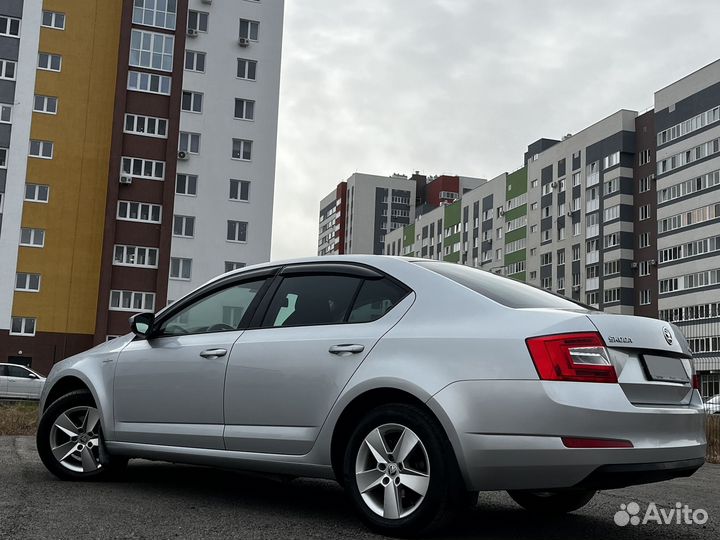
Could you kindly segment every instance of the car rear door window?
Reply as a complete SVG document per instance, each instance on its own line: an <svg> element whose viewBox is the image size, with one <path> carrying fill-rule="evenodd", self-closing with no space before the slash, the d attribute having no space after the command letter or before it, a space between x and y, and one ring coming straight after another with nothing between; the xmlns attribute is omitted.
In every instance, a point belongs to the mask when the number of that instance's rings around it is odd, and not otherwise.
<svg viewBox="0 0 720 540"><path fill-rule="evenodd" d="M406 289L386 278L376 280L365 280L362 285L358 295L348 318L348 323L361 323L374 321L382 317L403 299L409 293Z"/></svg>
<svg viewBox="0 0 720 540"><path fill-rule="evenodd" d="M7 366L1 365L0 366L0 377L6 377L7 375Z"/></svg>
<svg viewBox="0 0 720 540"><path fill-rule="evenodd" d="M281 327L338 324L345 322L348 310L363 279L351 276L317 274L315 275L302 275L285 277L280 284L269 306L262 323L262 327Z"/></svg>
<svg viewBox="0 0 720 540"><path fill-rule="evenodd" d="M576 310L585 310L589 308L575 302L520 282L481 270L454 263L417 261L418 265L450 279L494 301L511 308L550 308Z"/></svg>

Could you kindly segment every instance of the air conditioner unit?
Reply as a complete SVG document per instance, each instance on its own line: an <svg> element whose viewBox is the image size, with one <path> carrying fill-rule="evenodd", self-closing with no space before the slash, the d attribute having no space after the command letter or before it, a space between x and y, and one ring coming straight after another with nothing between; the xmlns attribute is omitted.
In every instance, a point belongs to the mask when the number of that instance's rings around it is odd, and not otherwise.
<svg viewBox="0 0 720 540"><path fill-rule="evenodd" d="M552 188L556 188L558 186L558 182L554 182L556 181L552 182L551 181L551 186Z"/></svg>
<svg viewBox="0 0 720 540"><path fill-rule="evenodd" d="M179 151L178 154L178 160L187 160L189 156L188 156L187 152L183 151Z"/></svg>
<svg viewBox="0 0 720 540"><path fill-rule="evenodd" d="M121 175L119 179L119 183L122 184L132 184L132 180L133 181L131 176L123 175Z"/></svg>
<svg viewBox="0 0 720 540"><path fill-rule="evenodd" d="M505 212L504 209L500 208L498 211L500 216L503 216Z"/></svg>
<svg viewBox="0 0 720 540"><path fill-rule="evenodd" d="M238 40L238 44L242 47L248 47L250 44L250 39L245 37L240 37Z"/></svg>
<svg viewBox="0 0 720 540"><path fill-rule="evenodd" d="M651 258L650 263L652 266L656 266L657 264L656 260Z"/></svg>
<svg viewBox="0 0 720 540"><path fill-rule="evenodd" d="M573 213L572 211L568 211L567 214L568 217L572 217Z"/></svg>
<svg viewBox="0 0 720 540"><path fill-rule="evenodd" d="M193 28L188 28L187 31L187 36L190 37L197 37L198 35L198 30Z"/></svg>
<svg viewBox="0 0 720 540"><path fill-rule="evenodd" d="M636 262L632 262L631 264L631 268L636 269L638 267L638 263Z"/></svg>

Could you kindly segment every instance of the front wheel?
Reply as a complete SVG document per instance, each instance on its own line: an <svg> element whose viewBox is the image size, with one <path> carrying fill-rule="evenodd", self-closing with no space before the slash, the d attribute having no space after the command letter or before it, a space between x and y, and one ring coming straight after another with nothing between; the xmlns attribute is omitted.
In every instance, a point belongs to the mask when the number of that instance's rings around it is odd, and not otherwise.
<svg viewBox="0 0 720 540"><path fill-rule="evenodd" d="M571 512L584 506L593 498L596 493L594 490L561 490L557 491L508 491L508 493L513 500L522 507L527 510L534 513L553 514L562 514Z"/></svg>
<svg viewBox="0 0 720 540"><path fill-rule="evenodd" d="M344 457L344 484L364 521L374 530L384 534L402 536L417 534L445 523L452 514L466 505L462 483L453 451L444 433L434 418L419 408L405 404L392 404L376 408L360 421L349 440Z"/></svg>
<svg viewBox="0 0 720 540"><path fill-rule="evenodd" d="M104 478L123 469L128 460L122 457L105 456L101 461L102 432L99 412L89 391L75 391L67 394L51 404L42 416L38 428L36 441L39 455L43 463L49 471L62 480L87 480Z"/></svg>

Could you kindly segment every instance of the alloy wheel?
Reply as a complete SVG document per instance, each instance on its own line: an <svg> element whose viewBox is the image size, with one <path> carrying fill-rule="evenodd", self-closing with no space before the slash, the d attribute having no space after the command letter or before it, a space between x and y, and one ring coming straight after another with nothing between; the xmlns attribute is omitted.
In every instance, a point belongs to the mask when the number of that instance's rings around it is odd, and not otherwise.
<svg viewBox="0 0 720 540"><path fill-rule="evenodd" d="M99 457L100 433L100 414L96 408L88 406L78 406L67 410L59 415L52 425L50 432L50 448L53 455L61 466L76 473L90 473L102 468Z"/></svg>
<svg viewBox="0 0 720 540"><path fill-rule="evenodd" d="M428 490L430 478L430 465L426 448L418 436L410 428L394 423L382 425L370 432L363 440L358 451L355 466L355 479L360 495L368 507L378 516L388 519L399 519L409 516L420 506Z"/></svg>

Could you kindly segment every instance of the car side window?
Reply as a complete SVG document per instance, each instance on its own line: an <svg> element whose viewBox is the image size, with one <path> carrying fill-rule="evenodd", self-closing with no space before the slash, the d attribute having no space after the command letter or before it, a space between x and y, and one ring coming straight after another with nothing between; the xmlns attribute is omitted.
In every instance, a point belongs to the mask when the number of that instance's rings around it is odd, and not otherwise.
<svg viewBox="0 0 720 540"><path fill-rule="evenodd" d="M171 336L231 331L238 329L242 319L251 303L267 278L263 278L228 287L203 298L192 304L163 322L159 332L159 336Z"/></svg>
<svg viewBox="0 0 720 540"><path fill-rule="evenodd" d="M262 323L262 327L280 327L340 324L344 322L351 304L362 281L359 277L316 274L318 275L291 276L285 277L280 284L269 306Z"/></svg>
<svg viewBox="0 0 720 540"><path fill-rule="evenodd" d="M403 299L409 293L406 289L386 278L378 280L365 280L355 301L347 322L354 323L361 323L374 321L382 317Z"/></svg>
<svg viewBox="0 0 720 540"><path fill-rule="evenodd" d="M23 378L32 378L30 372L24 368L17 366L9 365L11 366L7 366L8 377Z"/></svg>
<svg viewBox="0 0 720 540"><path fill-rule="evenodd" d="M0 366L0 377L7 376L7 366L1 365Z"/></svg>

